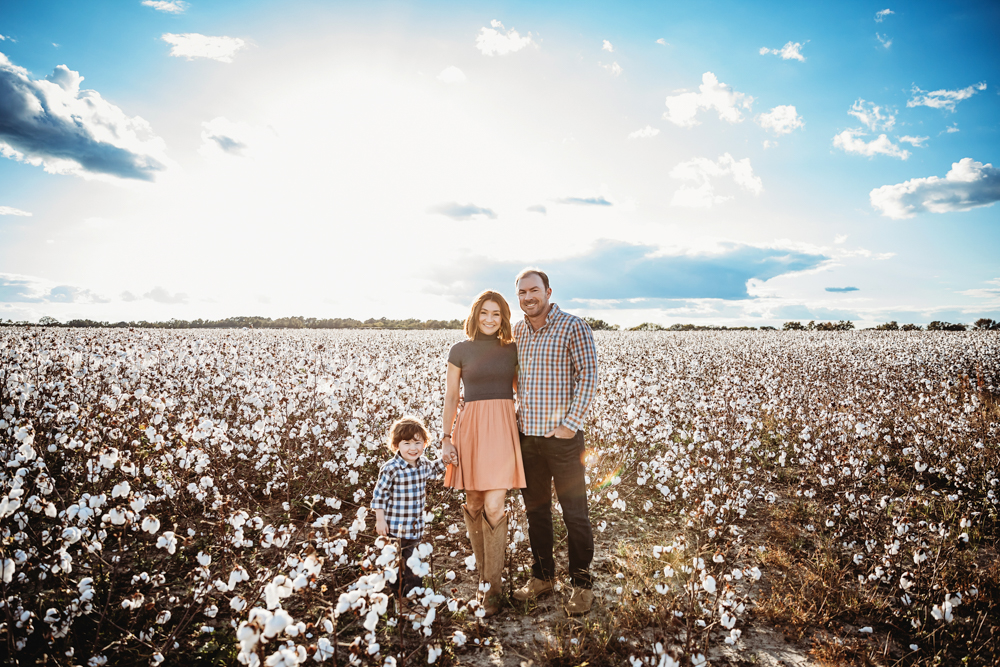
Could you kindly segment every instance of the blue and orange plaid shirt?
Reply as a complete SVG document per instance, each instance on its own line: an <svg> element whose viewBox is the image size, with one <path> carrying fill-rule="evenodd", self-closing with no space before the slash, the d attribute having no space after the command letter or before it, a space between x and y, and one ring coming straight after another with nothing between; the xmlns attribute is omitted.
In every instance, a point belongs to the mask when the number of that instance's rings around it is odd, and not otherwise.
<svg viewBox="0 0 1000 667"><path fill-rule="evenodd" d="M544 325L537 330L532 329L526 318L515 324L514 333L518 354L518 401L517 414L519 430L525 435L542 436L561 424L576 431L582 429L598 384L598 357L590 326L580 318L562 311L556 304L552 303Z"/></svg>

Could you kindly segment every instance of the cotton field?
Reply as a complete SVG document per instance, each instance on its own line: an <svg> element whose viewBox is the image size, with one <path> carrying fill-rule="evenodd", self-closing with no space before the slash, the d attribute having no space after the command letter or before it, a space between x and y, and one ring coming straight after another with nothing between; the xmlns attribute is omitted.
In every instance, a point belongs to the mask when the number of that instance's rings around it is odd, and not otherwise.
<svg viewBox="0 0 1000 667"><path fill-rule="evenodd" d="M428 499L426 543L401 565L394 542L376 537L369 503L389 423L405 412L420 415L439 434L447 353L460 332L98 330L0 328L0 513L2 577L0 656L5 664L111 665L138 664L350 665L465 664L498 655L501 627L540 610L516 605L487 622L475 600L473 560L460 523L460 496L437 486ZM826 664L987 664L1000 658L1000 569L997 552L1000 493L1000 336L995 332L597 332L602 382L587 425L591 513L598 539L597 609L577 624L556 624L528 658L539 664L702 665L732 662L759 628L776 628ZM508 585L523 582L530 557L517 494L510 494L511 528ZM407 612L400 613L388 593L402 565L427 577Z"/></svg>

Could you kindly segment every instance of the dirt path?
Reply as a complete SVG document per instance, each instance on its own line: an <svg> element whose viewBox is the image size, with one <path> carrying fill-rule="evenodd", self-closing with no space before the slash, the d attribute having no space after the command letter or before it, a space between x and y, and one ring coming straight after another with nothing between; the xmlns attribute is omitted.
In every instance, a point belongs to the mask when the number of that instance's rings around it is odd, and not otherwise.
<svg viewBox="0 0 1000 667"><path fill-rule="evenodd" d="M570 590L560 582L555 593L531 603L521 603L511 600L494 618L468 624L466 645L455 650L459 664L477 667L520 667L524 665L579 664L587 662L591 665L608 664L585 655L573 656L573 639L612 625L620 597L616 590L622 582L614 576L621 568L617 555L621 543L642 540L650 527L642 520L608 522L604 532L595 531L595 556L592 569L595 579L595 606L586 617L568 618L563 607ZM754 665L766 667L810 667L818 664L808 656L809 647L803 643L791 643L779 632L770 628L754 626L752 622L742 628L743 634L735 648L725 645L719 638L708 658L712 665ZM470 599L475 595L477 574L467 569L464 561L472 552L463 529L457 534L438 535L435 540L436 552L443 554L436 562L437 567L455 572L456 578L448 584L450 594L461 599ZM651 627L640 637L619 638L635 647L637 657L649 656L656 638ZM526 579L530 570L526 562L515 562L512 567L515 587ZM566 574L565 541L556 550L557 571ZM656 533L667 532L668 526L657 526Z"/></svg>

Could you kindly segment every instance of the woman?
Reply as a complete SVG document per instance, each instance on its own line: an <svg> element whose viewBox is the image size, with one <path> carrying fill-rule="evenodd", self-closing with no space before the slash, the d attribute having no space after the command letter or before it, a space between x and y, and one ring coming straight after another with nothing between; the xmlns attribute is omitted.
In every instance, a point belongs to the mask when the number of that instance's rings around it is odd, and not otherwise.
<svg viewBox="0 0 1000 667"><path fill-rule="evenodd" d="M463 507L465 520L480 576L480 584L488 582L489 588L483 601L487 617L498 611L509 521L504 510L505 495L508 489L526 487L521 457L513 394L516 387L517 352L513 337L508 303L498 292L484 291L475 300L464 326L467 339L453 346L449 354L444 412L443 450L455 465L449 465L445 478L445 486L466 491L466 503ZM464 386L464 406L458 411L460 384Z"/></svg>

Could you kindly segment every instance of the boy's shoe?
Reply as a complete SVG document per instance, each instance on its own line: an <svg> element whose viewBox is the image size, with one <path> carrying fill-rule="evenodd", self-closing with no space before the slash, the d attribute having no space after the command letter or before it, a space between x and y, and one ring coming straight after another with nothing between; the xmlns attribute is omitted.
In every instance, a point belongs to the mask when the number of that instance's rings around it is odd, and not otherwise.
<svg viewBox="0 0 1000 667"><path fill-rule="evenodd" d="M593 590L577 587L573 589L570 599L565 607L566 612L568 616L580 615L588 613L591 609L594 599Z"/></svg>
<svg viewBox="0 0 1000 667"><path fill-rule="evenodd" d="M553 582L538 579L533 577L528 583L514 591L513 596L516 600L523 601L532 600L552 592L554 588Z"/></svg>

